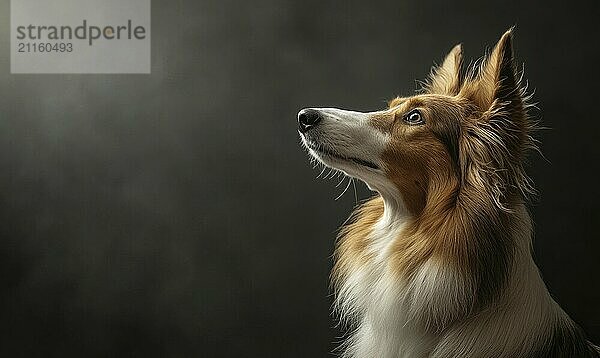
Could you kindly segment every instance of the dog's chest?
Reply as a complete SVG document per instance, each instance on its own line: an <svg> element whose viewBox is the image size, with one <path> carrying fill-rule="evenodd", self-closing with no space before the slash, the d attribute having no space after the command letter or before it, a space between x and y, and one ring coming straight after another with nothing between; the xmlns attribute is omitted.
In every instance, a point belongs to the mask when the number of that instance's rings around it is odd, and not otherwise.
<svg viewBox="0 0 600 358"><path fill-rule="evenodd" d="M367 248L372 259L357 268L348 278L341 293L346 296L341 298L342 303L347 306L342 310L348 314L353 315L359 326L354 339L351 356L358 357L417 357L426 355L432 348L433 339L421 330L416 323L409 321L406 302L410 298L406 290L408 283L403 281L394 273L393 266L390 262L390 257L394 242L399 236L402 230L402 225L386 225L380 224L374 228L370 240L370 244Z"/></svg>

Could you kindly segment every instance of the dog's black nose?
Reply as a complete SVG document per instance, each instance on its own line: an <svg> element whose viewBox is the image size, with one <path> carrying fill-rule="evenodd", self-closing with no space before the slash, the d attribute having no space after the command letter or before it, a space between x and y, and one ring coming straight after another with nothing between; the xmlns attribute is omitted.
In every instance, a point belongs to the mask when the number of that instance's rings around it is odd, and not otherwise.
<svg viewBox="0 0 600 358"><path fill-rule="evenodd" d="M322 119L321 113L319 111L312 109L302 109L298 114L298 129L301 133L305 133L310 129L318 124Z"/></svg>

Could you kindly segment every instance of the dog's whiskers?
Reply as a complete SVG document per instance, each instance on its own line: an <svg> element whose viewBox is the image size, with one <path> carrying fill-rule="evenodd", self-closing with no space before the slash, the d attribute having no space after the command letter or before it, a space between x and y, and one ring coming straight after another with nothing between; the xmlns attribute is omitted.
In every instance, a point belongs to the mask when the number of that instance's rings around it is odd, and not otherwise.
<svg viewBox="0 0 600 358"><path fill-rule="evenodd" d="M347 191L350 186L351 183L353 183L353 181L351 177L344 175L344 178L342 179L342 183L346 177L349 178L348 183L345 188L342 192L342 193L337 196L334 200L336 201L342 197Z"/></svg>

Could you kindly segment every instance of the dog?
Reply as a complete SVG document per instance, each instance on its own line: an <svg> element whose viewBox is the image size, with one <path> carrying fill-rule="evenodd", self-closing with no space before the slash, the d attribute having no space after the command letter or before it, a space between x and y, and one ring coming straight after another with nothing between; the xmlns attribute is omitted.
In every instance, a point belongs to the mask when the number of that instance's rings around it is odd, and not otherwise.
<svg viewBox="0 0 600 358"><path fill-rule="evenodd" d="M532 105L513 55L513 28L503 35L490 53L466 71L462 70L462 48L459 44L451 50L441 65L433 69L421 92L413 96L393 98L387 109L367 113L330 108L305 108L298 113L298 131L309 154L324 165L361 180L377 195L360 205L340 231L334 256L335 262L331 277L335 295L335 310L351 331L341 347L343 357L600 357L599 348L588 342L582 331L551 297L532 258L532 225L526 204L535 190L524 169L527 152L536 149L536 141L532 136L537 124L529 115Z"/></svg>

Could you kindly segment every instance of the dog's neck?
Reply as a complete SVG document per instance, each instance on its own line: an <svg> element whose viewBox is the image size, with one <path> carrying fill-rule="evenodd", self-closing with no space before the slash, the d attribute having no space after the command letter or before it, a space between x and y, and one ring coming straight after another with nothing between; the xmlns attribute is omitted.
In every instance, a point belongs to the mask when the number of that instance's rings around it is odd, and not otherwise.
<svg viewBox="0 0 600 358"><path fill-rule="evenodd" d="M379 193L383 200L383 215L378 221L377 226L391 228L397 227L402 224L411 219L412 215L407 208L399 192L396 191L384 192L383 191Z"/></svg>

